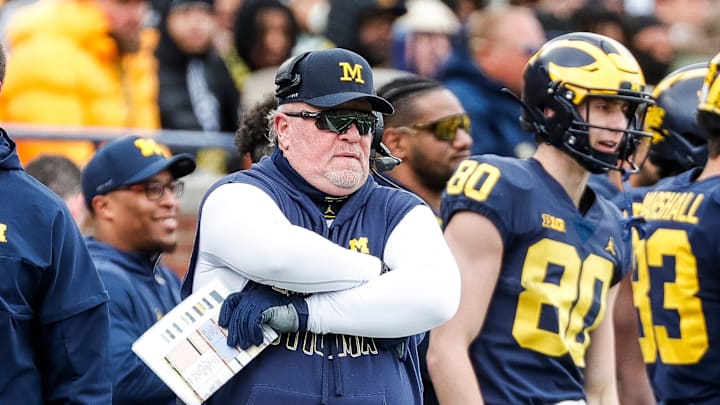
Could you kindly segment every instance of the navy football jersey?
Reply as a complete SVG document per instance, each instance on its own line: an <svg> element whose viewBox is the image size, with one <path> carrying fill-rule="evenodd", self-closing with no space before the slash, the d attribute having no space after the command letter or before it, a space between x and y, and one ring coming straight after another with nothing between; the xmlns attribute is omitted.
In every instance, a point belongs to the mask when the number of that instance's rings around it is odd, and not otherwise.
<svg viewBox="0 0 720 405"><path fill-rule="evenodd" d="M502 266L485 321L480 333L471 346L470 353L486 404L544 404L584 398L583 377L586 350L591 342L589 332L598 326L606 311L606 296L609 288L618 282L630 265L630 245L622 241L619 209L603 198L595 198L585 214L581 214L560 184L549 175L536 160L521 160L487 155L473 157L461 163L450 181L444 194L441 208L443 221L446 225L457 211L475 211L493 222L502 238L504 247Z"/></svg>
<svg viewBox="0 0 720 405"><path fill-rule="evenodd" d="M613 196L610 200L622 211L624 216L633 215L631 216L639 217L640 208L642 200L647 192L653 187L651 186L646 186L642 187L625 187L623 191L619 192Z"/></svg>
<svg viewBox="0 0 720 405"><path fill-rule="evenodd" d="M620 191L616 185L611 181L609 177L605 172L601 174L591 174L588 179L588 186L593 189L594 192L610 200Z"/></svg>
<svg viewBox="0 0 720 405"><path fill-rule="evenodd" d="M716 404L720 402L720 293L719 263L720 259L720 235L718 228L720 213L720 176L693 182L702 169L694 169L676 177L663 180L645 194L640 213L645 219L646 237L636 243L635 252L637 259L637 279L633 283L634 301L639 310L641 327L640 343L656 396L662 401L699 404Z"/></svg>

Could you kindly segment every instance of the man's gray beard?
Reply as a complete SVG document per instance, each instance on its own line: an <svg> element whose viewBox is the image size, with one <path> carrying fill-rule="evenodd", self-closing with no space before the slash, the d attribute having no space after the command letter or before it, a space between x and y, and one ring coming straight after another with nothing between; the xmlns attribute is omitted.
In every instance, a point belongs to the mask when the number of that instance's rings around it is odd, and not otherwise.
<svg viewBox="0 0 720 405"><path fill-rule="evenodd" d="M362 179L362 171L346 170L333 170L325 173L325 176L328 181L334 185L343 188L351 188L355 187L359 184Z"/></svg>

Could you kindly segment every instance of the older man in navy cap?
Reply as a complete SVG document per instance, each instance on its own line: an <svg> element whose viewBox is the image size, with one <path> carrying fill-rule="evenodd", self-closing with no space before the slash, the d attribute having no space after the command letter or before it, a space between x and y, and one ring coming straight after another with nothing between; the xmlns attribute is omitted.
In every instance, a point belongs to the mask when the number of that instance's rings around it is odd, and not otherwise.
<svg viewBox="0 0 720 405"><path fill-rule="evenodd" d="M223 303L219 323L228 329L228 345L246 348L262 341L261 326L267 324L282 335L209 399L208 404L284 403L291 404L421 404L422 398L415 335L439 325L453 315L459 302L460 282L458 269L430 209L412 194L378 185L368 174L372 141L377 131L376 112L392 113L392 106L373 92L373 73L365 58L341 48L300 54L281 65L275 79L279 108L271 114L271 138L277 142L277 150L248 170L229 175L211 188L202 204L194 254L183 288L183 297L217 278L234 291Z"/></svg>
<svg viewBox="0 0 720 405"><path fill-rule="evenodd" d="M176 404L175 395L131 350L132 343L166 313L179 303L179 279L166 267L160 263L159 257L162 253L173 251L176 245L177 214L179 207L178 198L184 189L178 179L192 172L196 168L192 156L183 154L168 157L167 148L148 138L130 136L114 140L99 149L84 169L82 175L82 189L93 223L93 235L86 239L91 256L110 295L110 347L113 382L113 404Z"/></svg>

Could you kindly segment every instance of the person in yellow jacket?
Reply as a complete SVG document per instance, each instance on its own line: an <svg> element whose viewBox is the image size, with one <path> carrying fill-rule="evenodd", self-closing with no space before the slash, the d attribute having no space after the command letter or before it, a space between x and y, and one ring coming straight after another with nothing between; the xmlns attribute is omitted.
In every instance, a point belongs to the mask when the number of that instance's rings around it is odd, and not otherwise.
<svg viewBox="0 0 720 405"><path fill-rule="evenodd" d="M43 0L19 10L9 24L7 35L12 63L8 65L4 91L5 98L0 99L0 118L6 123L27 123L48 125L156 129L160 126L157 102L157 64L152 52L157 41L157 32L143 27L143 20L149 9L144 0ZM90 141L38 140L21 139L17 141L19 158L24 164L42 152L65 155L81 167L88 161L96 147Z"/></svg>

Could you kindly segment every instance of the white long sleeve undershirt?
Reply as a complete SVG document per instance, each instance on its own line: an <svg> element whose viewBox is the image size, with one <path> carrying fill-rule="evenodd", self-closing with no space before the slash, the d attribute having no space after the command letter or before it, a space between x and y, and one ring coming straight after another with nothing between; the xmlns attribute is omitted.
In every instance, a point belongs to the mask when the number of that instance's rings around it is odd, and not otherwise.
<svg viewBox="0 0 720 405"><path fill-rule="evenodd" d="M219 279L234 291L240 291L249 279L260 283L294 291L315 294L307 298L309 313L308 326L310 331L317 333L336 333L374 337L395 337L416 334L433 328L451 317L458 307L460 291L459 271L432 213L427 206L416 206L403 218L390 235L384 251L385 262L393 270L380 276L381 261L376 257L344 248L309 230L291 224L270 197L258 187L242 183L229 183L219 187L208 196L203 207L200 228L200 241L194 284L196 290L212 279Z"/></svg>

